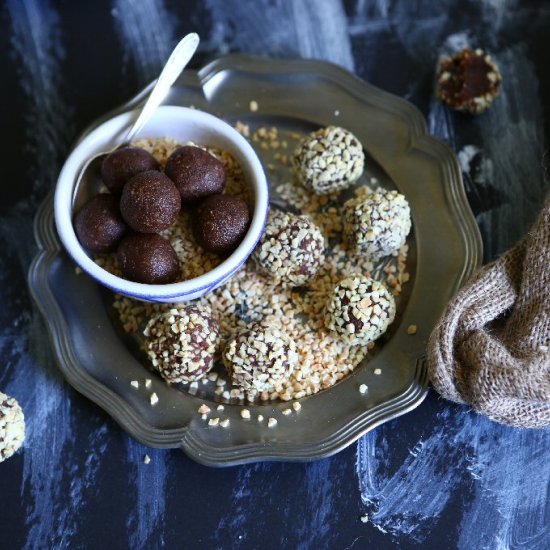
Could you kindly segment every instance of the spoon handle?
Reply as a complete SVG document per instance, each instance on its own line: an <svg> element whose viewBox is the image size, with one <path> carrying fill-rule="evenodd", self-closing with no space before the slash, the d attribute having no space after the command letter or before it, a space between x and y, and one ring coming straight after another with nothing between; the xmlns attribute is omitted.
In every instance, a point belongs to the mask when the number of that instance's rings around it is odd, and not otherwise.
<svg viewBox="0 0 550 550"><path fill-rule="evenodd" d="M128 132L124 141L126 143L131 142L133 138L142 128L165 98L169 90L197 49L199 42L199 36L195 33L190 33L183 38L174 49L164 67L155 85L138 117Z"/></svg>

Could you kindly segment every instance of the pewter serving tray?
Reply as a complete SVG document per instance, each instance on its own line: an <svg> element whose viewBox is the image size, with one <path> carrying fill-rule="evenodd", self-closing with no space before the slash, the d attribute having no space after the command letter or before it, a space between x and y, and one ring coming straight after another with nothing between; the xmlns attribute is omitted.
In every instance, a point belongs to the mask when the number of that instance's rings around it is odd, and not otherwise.
<svg viewBox="0 0 550 550"><path fill-rule="evenodd" d="M272 60L233 55L216 60L197 72L187 71L176 84L165 103L195 107L216 114L231 123L242 120L253 128L276 125L283 132L306 133L318 127L333 124L350 129L361 141L367 154L368 169L364 182L375 176L381 185L404 192L411 206L413 219L408 266L411 277L399 302L397 319L382 342L378 353L344 380L329 389L300 400L302 409L286 417L282 412L289 403L272 403L247 406L253 417L249 422L240 418L241 404L224 402L225 411L211 415L230 418L230 428L209 427L196 411L205 402L214 410L221 401L214 393L214 384L200 385L196 395L166 385L158 376L150 373L133 340L124 335L111 308L112 295L85 275L76 275L74 265L60 246L54 226L52 196L47 198L36 215L35 236L40 249L29 271L29 283L33 295L46 320L58 365L70 384L109 413L129 434L150 447L180 448L193 459L206 465L223 466L263 460L306 461L328 456L346 447L367 431L416 407L426 395L427 383L424 354L427 338L451 296L481 261L481 240L466 199L457 162L449 147L429 136L422 116L412 104L369 85L337 66L312 60ZM95 123L92 127L112 116L139 104L149 89ZM153 379L150 390L132 388L130 380ZM160 402L153 408L148 400L152 391L157 393ZM266 166L273 153L257 149ZM410 323L419 327L416 336L406 334ZM267 419L274 416L278 421L276 428L267 428ZM357 389L364 383L370 390L363 396ZM252 113L249 106L253 99L260 107ZM280 176L267 172L274 186ZM256 415L262 413L265 422L256 422Z"/></svg>

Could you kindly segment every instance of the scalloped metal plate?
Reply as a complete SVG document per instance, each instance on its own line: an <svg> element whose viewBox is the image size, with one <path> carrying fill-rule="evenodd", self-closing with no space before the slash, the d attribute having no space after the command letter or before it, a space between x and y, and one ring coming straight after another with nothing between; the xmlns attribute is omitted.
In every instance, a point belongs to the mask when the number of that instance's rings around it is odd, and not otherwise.
<svg viewBox="0 0 550 550"><path fill-rule="evenodd" d="M301 412L287 416L281 414L288 404L274 403L248 406L252 413L279 419L277 427L271 430L264 423L242 421L238 404L224 404L223 416L230 419L230 429L206 426L197 413L198 406L212 397L203 393L195 396L169 387L154 375L152 389L135 391L129 381L150 376L113 320L106 305L112 296L85 275L76 275L74 266L59 245L53 222L52 197L46 199L35 216L35 236L40 249L28 272L31 291L45 318L59 367L71 385L110 414L128 433L145 444L156 447L181 447L188 456L205 465L224 466L264 460L299 461L319 459L340 451L369 430L416 407L426 395L428 385L423 355L427 338L451 296L480 263L482 247L479 232L466 199L456 158L447 146L429 136L422 116L412 104L367 84L341 68L324 62L307 60L274 60L232 55L215 60L198 72L185 72L169 94L166 104L192 105L233 122L240 120L256 126L269 124L303 132L333 123L349 129L358 136L368 154L372 172L384 185L396 187L407 196L412 208L414 233L411 239L410 269L414 272L387 340L374 358L332 388L303 399ZM82 135L109 117L140 104L149 87L131 101L94 122ZM155 390L160 400L156 407L150 407L149 394ZM414 338L407 334L408 324L416 324L419 330ZM366 396L357 392L360 383L370 386ZM248 104L253 100L259 104L258 111L251 113Z"/></svg>

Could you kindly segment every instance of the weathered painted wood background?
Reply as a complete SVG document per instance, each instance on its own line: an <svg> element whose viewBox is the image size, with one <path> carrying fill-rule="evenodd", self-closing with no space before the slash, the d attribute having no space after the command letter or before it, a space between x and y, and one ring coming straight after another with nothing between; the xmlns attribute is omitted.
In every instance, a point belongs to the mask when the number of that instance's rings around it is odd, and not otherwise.
<svg viewBox="0 0 550 550"><path fill-rule="evenodd" d="M217 55L233 51L283 57L312 57L334 61L378 86L410 100L424 112L432 133L450 144L459 157L468 194L483 235L487 261L514 243L528 228L549 186L544 179L544 154L550 132L550 3L541 1L497 0L162 0L98 0L91 2L60 0L5 0L0 9L1 138L0 267L0 389L16 397L25 410L29 434L23 451L0 466L0 548L316 548L367 548L550 549L550 432L503 428L460 407L447 404L432 393L418 410L375 430L336 457L307 465L263 464L214 471L198 465L176 451L150 451L129 438L108 416L70 388L55 368L43 323L27 292L25 277L33 253L32 220L39 201L52 186L72 140L93 119L126 99L155 76L175 42L185 33L196 29L203 39L195 67ZM433 100L434 65L439 54L465 44L486 48L500 65L504 78L503 93L489 113L477 119L453 115ZM149 465L142 464L145 451L153 458Z"/></svg>

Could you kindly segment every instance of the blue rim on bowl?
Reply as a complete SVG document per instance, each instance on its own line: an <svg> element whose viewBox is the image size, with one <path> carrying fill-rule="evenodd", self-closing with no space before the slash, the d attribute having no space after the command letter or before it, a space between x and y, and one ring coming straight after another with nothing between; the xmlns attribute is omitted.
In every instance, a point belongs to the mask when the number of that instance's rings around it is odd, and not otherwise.
<svg viewBox="0 0 550 550"><path fill-rule="evenodd" d="M120 142L136 115L136 111L128 111L112 118L95 128L76 146L67 159L60 173L55 190L54 209L56 226L61 242L70 256L81 269L101 284L117 292L130 297L153 302L168 302L185 301L198 298L209 292L228 280L243 264L252 252L262 234L269 208L269 186L261 163L251 145L232 127L217 117L198 110L175 106L161 106L136 137L159 138L168 137L183 143L190 141L227 150L242 167L246 180L253 193L254 203L251 225L244 239L232 254L211 271L192 279L171 284L155 285L133 282L114 275L97 265L79 243L73 224L73 193L76 179L82 167L87 160L98 153L110 150Z"/></svg>

